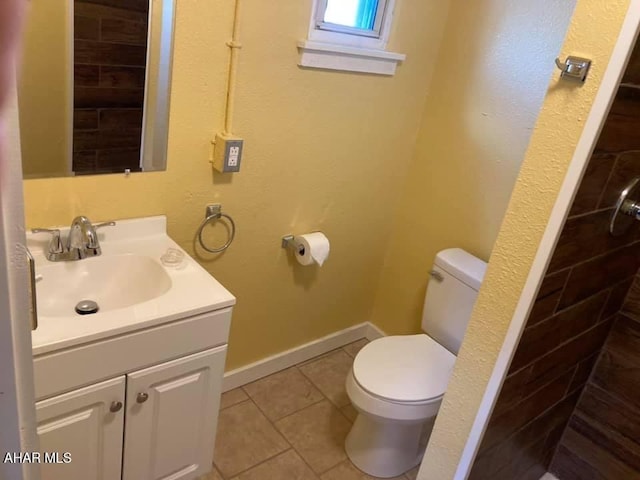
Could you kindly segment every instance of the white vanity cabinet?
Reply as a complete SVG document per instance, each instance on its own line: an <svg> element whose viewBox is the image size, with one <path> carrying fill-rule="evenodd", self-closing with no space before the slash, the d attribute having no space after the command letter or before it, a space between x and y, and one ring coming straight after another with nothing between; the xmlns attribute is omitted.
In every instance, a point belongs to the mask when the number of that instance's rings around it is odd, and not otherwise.
<svg viewBox="0 0 640 480"><path fill-rule="evenodd" d="M115 221L115 225L100 231L101 255L72 262L54 262L47 260L51 235L31 233L27 237L27 244L34 256L37 274L42 278L37 284L38 328L32 332L33 369L41 452L56 453L65 461L64 452L71 452L71 462L66 464L41 463L44 480L194 480L211 470L225 359L235 297L172 240L166 233L166 216ZM95 301L100 308L91 315L78 315L74 307L85 300ZM183 252L183 261L177 269L161 261L171 249Z"/></svg>
<svg viewBox="0 0 640 480"><path fill-rule="evenodd" d="M176 480L191 479L211 471L217 416L220 397L220 380L223 374L226 347L221 347L141 370L127 375L126 423L124 442L123 480L157 480L169 478Z"/></svg>
<svg viewBox="0 0 640 480"><path fill-rule="evenodd" d="M211 470L215 436L231 316L231 307L214 311L97 341L35 356L34 361L37 418L41 452L57 452L63 462L65 452L71 452L71 463L42 464L42 480L194 480Z"/></svg>
<svg viewBox="0 0 640 480"><path fill-rule="evenodd" d="M125 398L125 376L120 377L83 388L36 403L36 408L40 449L44 461L44 455L54 455L58 458L49 457L46 463L41 464L41 480L73 479L92 480L119 480L121 476L122 442L125 412L123 406ZM61 463L48 463L52 461ZM70 453L70 458L65 455Z"/></svg>
<svg viewBox="0 0 640 480"><path fill-rule="evenodd" d="M193 479L211 470L213 450L220 396L220 381L223 374L226 345L137 371L48 399L36 403L41 454L56 454L59 462L42 464L42 480L128 480Z"/></svg>

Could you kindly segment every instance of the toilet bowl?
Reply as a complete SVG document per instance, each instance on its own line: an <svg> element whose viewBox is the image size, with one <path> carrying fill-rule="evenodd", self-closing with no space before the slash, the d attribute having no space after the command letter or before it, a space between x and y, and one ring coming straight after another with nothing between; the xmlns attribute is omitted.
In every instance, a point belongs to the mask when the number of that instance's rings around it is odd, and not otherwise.
<svg viewBox="0 0 640 480"><path fill-rule="evenodd" d="M388 478L398 476L417 465L420 461L455 361L455 356L425 334L408 336L394 336L382 338L371 342L358 353L346 383L347 393L359 414L346 440L345 447L348 455L354 465L371 475L382 478Z"/></svg>
<svg viewBox="0 0 640 480"><path fill-rule="evenodd" d="M380 478L389 478L399 476L420 463L451 374L455 361L486 266L484 262L459 249L451 249L438 253L431 275L435 282L431 281L427 290L423 312L423 334L384 337L370 342L358 352L346 381L346 391L358 415L345 441L345 451L354 465L369 475Z"/></svg>

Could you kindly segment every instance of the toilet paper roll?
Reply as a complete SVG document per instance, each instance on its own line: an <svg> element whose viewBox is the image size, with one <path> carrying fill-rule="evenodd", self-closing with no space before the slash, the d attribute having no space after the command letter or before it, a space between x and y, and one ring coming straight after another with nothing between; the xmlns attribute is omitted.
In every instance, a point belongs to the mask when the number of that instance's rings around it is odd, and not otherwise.
<svg viewBox="0 0 640 480"><path fill-rule="evenodd" d="M314 232L312 233L300 235L294 237L294 243L296 247L296 258L301 265L306 266L316 263L321 267L329 255L330 249L330 243L327 237L321 232Z"/></svg>

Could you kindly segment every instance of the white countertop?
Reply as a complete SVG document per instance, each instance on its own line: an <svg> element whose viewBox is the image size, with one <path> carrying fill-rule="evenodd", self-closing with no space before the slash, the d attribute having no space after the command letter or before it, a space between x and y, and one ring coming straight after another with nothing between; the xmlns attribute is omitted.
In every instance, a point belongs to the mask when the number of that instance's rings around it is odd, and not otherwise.
<svg viewBox="0 0 640 480"><path fill-rule="evenodd" d="M235 297L172 240L166 233L166 216L158 216L138 219L117 221L116 226L99 229L99 238L102 249L102 256L130 254L144 255L153 259L166 271L171 280L171 287L159 297L129 307L103 311L84 316L76 314L65 316L48 317L40 314L38 329L32 332L32 343L34 356L167 323L178 319L233 306L236 301ZM42 271L43 266L56 264L45 259L51 235L44 233L34 234L28 233L27 244L36 261L36 274ZM170 247L183 251L185 255L183 266L178 269L163 266L159 259ZM61 229L65 238L68 231L67 227ZM77 262L92 262L91 257Z"/></svg>

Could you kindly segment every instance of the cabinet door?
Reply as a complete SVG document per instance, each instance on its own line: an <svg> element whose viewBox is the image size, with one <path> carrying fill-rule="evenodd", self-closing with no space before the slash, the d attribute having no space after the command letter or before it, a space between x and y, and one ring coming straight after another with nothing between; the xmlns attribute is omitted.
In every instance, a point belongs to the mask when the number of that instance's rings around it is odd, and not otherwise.
<svg viewBox="0 0 640 480"><path fill-rule="evenodd" d="M45 463L45 455L49 455L48 462L41 465L41 480L121 480L122 445L124 416L125 376L96 384L35 403L38 425L37 429L40 445L41 461ZM61 463L47 463L56 460Z"/></svg>
<svg viewBox="0 0 640 480"><path fill-rule="evenodd" d="M135 372L127 376L127 401L123 480L158 480L162 479L181 480L194 479L211 470L213 451L226 349L224 346Z"/></svg>

